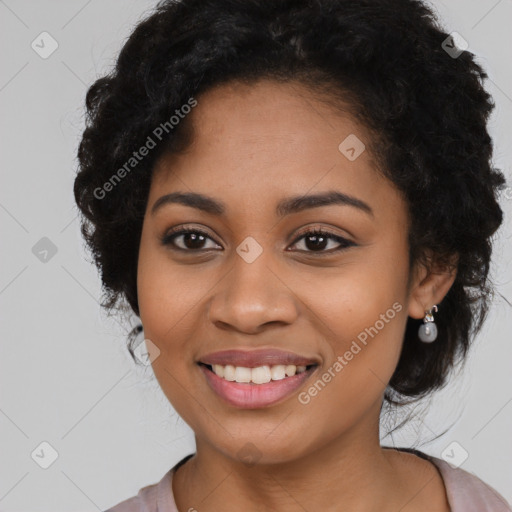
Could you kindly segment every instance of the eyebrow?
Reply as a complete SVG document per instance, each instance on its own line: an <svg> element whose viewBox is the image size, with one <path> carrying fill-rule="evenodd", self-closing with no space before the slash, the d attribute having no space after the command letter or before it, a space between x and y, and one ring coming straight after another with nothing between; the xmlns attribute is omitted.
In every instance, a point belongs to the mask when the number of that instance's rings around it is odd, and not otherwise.
<svg viewBox="0 0 512 512"><path fill-rule="evenodd" d="M279 202L276 208L276 216L282 217L308 209L313 208L336 204L341 205L351 206L360 210L368 214L373 217L374 213L371 207L363 201L357 198L338 191L329 191L322 193L290 197L284 199ZM152 216L163 206L169 204L180 204L194 208L216 216L221 216L225 214L226 210L226 206L221 202L211 197L199 193L189 192L173 192L160 197L154 204L151 209Z"/></svg>

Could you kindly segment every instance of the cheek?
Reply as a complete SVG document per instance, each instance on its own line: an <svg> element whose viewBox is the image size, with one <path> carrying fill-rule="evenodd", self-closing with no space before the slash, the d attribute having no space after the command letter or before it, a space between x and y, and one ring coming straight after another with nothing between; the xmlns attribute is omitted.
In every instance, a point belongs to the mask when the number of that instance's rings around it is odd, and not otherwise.
<svg viewBox="0 0 512 512"><path fill-rule="evenodd" d="M299 394L299 401L303 408L302 419L305 429L309 427L312 433L321 429L324 442L335 438L343 431L348 431L357 424L361 428L373 428L374 422L363 422L363 418L373 415L378 418L383 395L398 362L405 323L407 318L402 303L385 299L381 304L374 303L361 303L362 309L347 309L337 316L336 322L330 322L331 335L329 348L332 352L308 387Z"/></svg>
<svg viewBox="0 0 512 512"><path fill-rule="evenodd" d="M139 254L137 276L137 287L140 316L146 334L148 338L152 337L165 345L184 338L176 333L187 326L188 314L193 312L194 307L210 286L202 280L199 284L197 278L197 272L191 267L186 267L172 264L170 255L160 248L157 241L150 240L148 234L143 231ZM203 271L201 277L207 277Z"/></svg>
<svg viewBox="0 0 512 512"><path fill-rule="evenodd" d="M362 411L381 396L398 363L407 317L407 292L406 288L408 268L405 244L401 250L396 240L394 245L389 247L389 251L383 251L381 247L364 251L364 257L358 255L319 280L319 274L303 280L301 296L308 300L307 307L316 314L310 317L325 341L325 363L319 376L323 381L305 397L306 402L312 395L318 396L318 410L330 411L335 417L338 413L329 407L329 403L344 404L354 411L354 403Z"/></svg>
<svg viewBox="0 0 512 512"><path fill-rule="evenodd" d="M163 392L173 407L187 423L194 422L194 414L191 415L190 395L184 390L189 387L191 356L188 352L193 345L187 342L194 337L189 320L193 315L194 299L194 279L188 280L176 266L170 265L165 253L146 242L143 235L140 248L137 280L140 315L145 337L157 346L160 352L152 362L152 369Z"/></svg>

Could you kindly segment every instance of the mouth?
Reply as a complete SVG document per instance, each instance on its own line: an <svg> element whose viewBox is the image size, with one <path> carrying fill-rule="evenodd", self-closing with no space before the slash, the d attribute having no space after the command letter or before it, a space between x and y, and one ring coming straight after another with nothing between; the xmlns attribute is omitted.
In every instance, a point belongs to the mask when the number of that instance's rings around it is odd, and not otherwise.
<svg viewBox="0 0 512 512"><path fill-rule="evenodd" d="M285 365L265 365L253 368L231 365L209 364L198 362L197 364L204 367L208 371L229 382L233 382L254 385L260 385L289 378L302 373L307 372L318 366L317 364L303 365L298 366L293 364Z"/></svg>
<svg viewBox="0 0 512 512"><path fill-rule="evenodd" d="M204 375L210 388L223 400L231 406L244 409L253 409L266 407L282 401L290 396L307 380L314 374L319 366L318 364L300 365L265 365L251 368L229 365L209 364L201 362L196 363Z"/></svg>

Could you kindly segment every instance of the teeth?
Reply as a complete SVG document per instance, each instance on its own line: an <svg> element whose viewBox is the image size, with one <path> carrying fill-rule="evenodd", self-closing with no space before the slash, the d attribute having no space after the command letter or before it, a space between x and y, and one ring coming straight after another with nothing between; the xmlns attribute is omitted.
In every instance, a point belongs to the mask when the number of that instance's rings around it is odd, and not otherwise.
<svg viewBox="0 0 512 512"><path fill-rule="evenodd" d="M250 376L250 381L256 384L260 384L267 383L271 381L271 372L269 366L264 366L251 369L247 369Z"/></svg>
<svg viewBox="0 0 512 512"><path fill-rule="evenodd" d="M228 365L224 367L224 378L229 381L235 381L235 367L231 365Z"/></svg>
<svg viewBox="0 0 512 512"><path fill-rule="evenodd" d="M213 365L213 369L214 373L220 377L224 377L225 375L224 367L221 365ZM234 377L234 374L233 375Z"/></svg>
<svg viewBox="0 0 512 512"><path fill-rule="evenodd" d="M273 366L270 370L272 380L281 380L285 378L286 377L285 370L286 367L283 365L275 365L277 366Z"/></svg>
<svg viewBox="0 0 512 512"><path fill-rule="evenodd" d="M295 365L287 365L285 368L285 372L287 376L292 376L296 374L297 368Z"/></svg>
<svg viewBox="0 0 512 512"><path fill-rule="evenodd" d="M241 383L247 383L251 382L252 373L250 368L240 367L236 367L235 370L235 381Z"/></svg>
<svg viewBox="0 0 512 512"><path fill-rule="evenodd" d="M212 367L213 372L218 376L226 380L241 383L247 383L262 384L270 382L271 380L276 381L302 373L306 370L306 366L284 365L275 365L270 367L266 365L254 368L240 367L236 367L232 365L222 365L214 364Z"/></svg>

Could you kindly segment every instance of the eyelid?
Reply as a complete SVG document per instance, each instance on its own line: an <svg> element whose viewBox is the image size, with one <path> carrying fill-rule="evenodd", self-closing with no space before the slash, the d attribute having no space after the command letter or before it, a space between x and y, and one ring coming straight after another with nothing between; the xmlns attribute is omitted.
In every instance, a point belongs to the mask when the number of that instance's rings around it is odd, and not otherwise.
<svg viewBox="0 0 512 512"><path fill-rule="evenodd" d="M300 229L295 235L294 242L300 237L305 235L311 232L321 232L325 234L330 236L344 239L348 242L352 241L350 238L343 234L339 234L334 232L331 228L316 224L308 225Z"/></svg>

